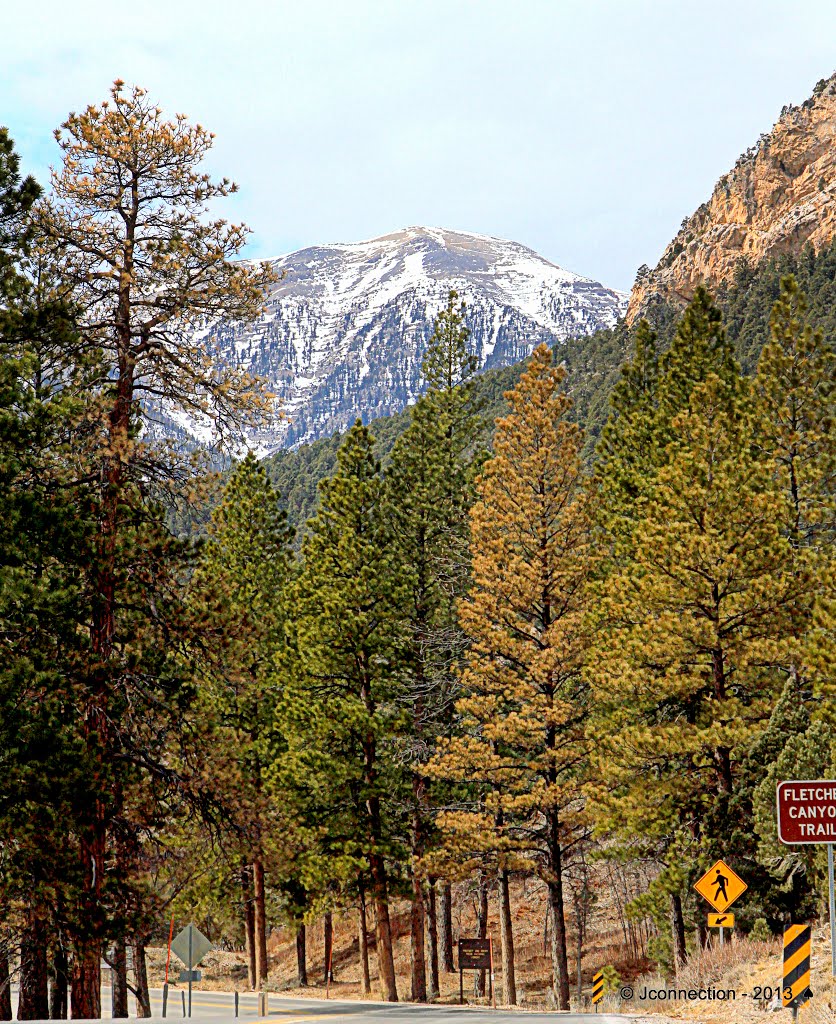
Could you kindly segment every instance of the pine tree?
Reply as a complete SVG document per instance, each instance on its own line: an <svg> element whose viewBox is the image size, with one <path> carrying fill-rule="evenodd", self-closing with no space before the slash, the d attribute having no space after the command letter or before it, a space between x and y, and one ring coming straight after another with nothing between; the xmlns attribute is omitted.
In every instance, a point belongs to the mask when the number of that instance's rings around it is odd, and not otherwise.
<svg viewBox="0 0 836 1024"><path fill-rule="evenodd" d="M727 819L745 750L768 720L781 685L779 668L791 642L799 581L792 571L791 549L782 531L786 508L769 463L754 452L754 419L743 381L736 376L715 320L700 299L687 331L677 331L682 344L671 350L660 386L660 435L669 438L650 498L635 532L635 555L602 587L596 646L588 662L597 712L590 727L598 739L603 780L596 793L599 818L623 837L639 836L658 849L683 886L707 842L719 841L715 824ZM717 374L708 367L712 350L717 359ZM681 909L674 930L681 933ZM689 389L689 372L698 383ZM666 412L680 408L668 422ZM676 957L685 953L680 941Z"/></svg>
<svg viewBox="0 0 836 1024"><path fill-rule="evenodd" d="M836 368L836 353L820 332L813 330L808 319L807 302L794 276L782 279L780 296L773 309L770 324L770 337L761 353L754 385L760 416L760 443L765 453L778 463L782 485L789 495L791 517L787 527L793 544L798 547L832 546L834 539L834 478L836 474L836 446L833 442Z"/></svg>
<svg viewBox="0 0 836 1024"><path fill-rule="evenodd" d="M202 700L207 720L218 724L210 746L235 763L234 796L239 827L247 838L246 854L253 880L255 983L262 984L267 978L267 933L265 891L265 845L268 834L281 831L271 825L268 798L263 791L262 774L276 754L276 713L282 678L292 668L287 629L291 531L264 469L250 452L233 472L210 522L208 541L192 582L192 600L203 606L215 639L202 668L204 682Z"/></svg>
<svg viewBox="0 0 836 1024"><path fill-rule="evenodd" d="M596 481L600 495L600 508L605 543L613 547L613 557L619 559L629 555L632 532L651 489L661 456L656 438L659 368L656 336L645 319L637 325L633 338L634 348L632 359L622 367L621 376L610 397L611 413L596 449Z"/></svg>
<svg viewBox="0 0 836 1024"><path fill-rule="evenodd" d="M698 287L693 298L677 324L670 348L659 360L658 411L656 420L657 444L663 451L676 437L675 416L690 408L690 400L697 388L711 377L717 377L725 386L724 394L729 402L735 402L742 387L742 381L732 346L723 325L721 311L703 287Z"/></svg>
<svg viewBox="0 0 836 1024"><path fill-rule="evenodd" d="M286 761L318 817L320 865L342 880L358 870L369 879L376 915L378 961L385 1000L397 1001L389 907L390 871L386 861L400 862L392 804L402 798L402 770L396 759L395 743L402 730L401 685L398 663L398 612L404 597L394 556L384 485L370 432L358 421L345 437L336 474L321 485L320 507L303 541L303 560L295 602L300 671L297 693L288 702L283 716L289 749Z"/></svg>
<svg viewBox="0 0 836 1024"><path fill-rule="evenodd" d="M39 207L38 223L47 260L73 306L79 329L76 343L66 354L80 364L94 356L102 364L96 390L100 405L97 421L100 494L96 505L98 548L91 553L89 590L93 598L89 626L95 671L91 673L84 715L88 749L105 763L121 740L113 726L124 686L134 679L123 656L121 612L128 607L122 553L132 542L124 511L149 512L148 483L172 478L171 453L139 441L137 428L155 402L211 419L218 428L227 427L264 405L252 380L236 371L218 371L198 343L188 340L196 323L221 315L247 318L258 314L265 276L233 259L244 243L247 229L205 219L207 202L235 191L229 180L214 182L196 167L212 145L212 134L179 116L168 122L139 87L125 93L124 82L115 81L109 101L70 116L56 135L65 160L53 177L51 197ZM99 918L109 858L107 804L94 801L79 835L78 855L85 882L83 917ZM100 1016L100 949L92 939L77 946L73 963L73 1014L84 1017ZM139 690L130 696L144 704L145 698Z"/></svg>
<svg viewBox="0 0 836 1024"><path fill-rule="evenodd" d="M421 866L428 839L428 796L421 766L450 715L452 703L452 670L464 647L455 619L455 602L464 592L467 580L467 512L471 491L470 464L480 423L474 403L471 378L477 363L467 347L468 332L464 324L464 304L456 308L457 292L450 291L446 308L439 314L422 365L430 388L411 410L409 426L396 443L386 474L396 556L407 587L403 615L402 658L413 716L411 745L412 777L411 871L413 888L411 925L412 1001L426 1001L427 991L424 946L425 911ZM439 992L437 948L430 949L430 989L435 997ZM435 920L430 921L431 944L436 931Z"/></svg>
<svg viewBox="0 0 836 1024"><path fill-rule="evenodd" d="M4 780L0 801L0 911L5 925L0 941L0 972L7 977L10 945L17 942L21 951L18 1014L22 1019L47 1017L47 958L68 925L63 906L72 900L79 881L76 860L68 857L67 836L77 799L99 796L89 762L80 755L76 702L80 699L86 643L81 629L87 605L81 576L90 527L80 513L89 489L84 482L83 439L76 431L85 409L84 391L90 380L81 369L61 357L61 348L74 337L69 310L28 273L31 259L31 208L40 190L31 177L21 180L17 155L5 129L0 132L0 646L4 652L0 672L0 767ZM8 992L0 996L2 1016L11 1017Z"/></svg>
<svg viewBox="0 0 836 1024"><path fill-rule="evenodd" d="M478 498L471 515L472 586L460 609L461 624L472 642L462 679L463 695L456 704L461 721L459 733L445 744L429 769L438 776L482 787L482 808L443 815L442 824L454 844L463 844L472 851L493 845L501 862L508 850L533 860L548 889L555 995L560 1009L569 1009L569 985L563 891L564 845L576 835L585 751L583 724L586 709L581 669L588 640L584 618L586 595L595 560L590 541L588 500L583 490L580 429L565 419L571 402L561 390L563 369L553 367L550 349L540 345L516 388L507 395L511 412L497 422L493 457L486 463L477 484Z"/></svg>

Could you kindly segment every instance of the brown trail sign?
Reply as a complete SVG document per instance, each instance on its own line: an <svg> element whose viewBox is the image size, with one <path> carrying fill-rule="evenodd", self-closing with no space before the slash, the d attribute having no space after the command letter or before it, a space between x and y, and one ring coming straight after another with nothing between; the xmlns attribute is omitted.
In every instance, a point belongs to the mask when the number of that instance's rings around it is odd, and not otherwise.
<svg viewBox="0 0 836 1024"><path fill-rule="evenodd" d="M460 1004L463 1004L463 970L489 970L489 995L492 1002L494 1001L494 978L492 944L492 939L489 937L484 939L458 939L458 957L460 980Z"/></svg>

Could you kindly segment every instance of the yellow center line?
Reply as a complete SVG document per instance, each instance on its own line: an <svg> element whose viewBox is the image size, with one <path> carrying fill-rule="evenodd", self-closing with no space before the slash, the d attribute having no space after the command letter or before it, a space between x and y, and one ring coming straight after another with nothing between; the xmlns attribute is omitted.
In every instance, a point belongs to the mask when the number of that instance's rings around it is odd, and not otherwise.
<svg viewBox="0 0 836 1024"><path fill-rule="evenodd" d="M285 1015L299 1012L291 1010L271 1011L269 1018L254 1018L260 1020L265 1020L278 1016L284 1024L296 1024L300 1022L311 1020L326 1020L325 1016L321 1014L313 1014L289 1017ZM234 1006L232 1002L213 1002L195 999L193 995L193 1008L219 1008L233 1010ZM357 1010L337 1015L327 1015L327 1021L337 1021L346 1017L354 1016L362 1011ZM161 997L151 1001L162 1004ZM255 1008L254 1004L249 1008Z"/></svg>

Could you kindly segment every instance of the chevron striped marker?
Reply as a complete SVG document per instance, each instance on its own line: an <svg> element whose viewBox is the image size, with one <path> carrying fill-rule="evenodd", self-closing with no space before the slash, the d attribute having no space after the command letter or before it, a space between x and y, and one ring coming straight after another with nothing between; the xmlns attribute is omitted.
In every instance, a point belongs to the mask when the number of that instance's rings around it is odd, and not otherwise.
<svg viewBox="0 0 836 1024"><path fill-rule="evenodd" d="M593 978L592 1002L596 1007L596 1014L597 1012L597 1004L602 1001L604 993L604 980L603 971L598 971Z"/></svg>
<svg viewBox="0 0 836 1024"><path fill-rule="evenodd" d="M811 925L792 925L784 932L783 943L783 981L782 996L783 1006L795 1010L812 996L810 988Z"/></svg>

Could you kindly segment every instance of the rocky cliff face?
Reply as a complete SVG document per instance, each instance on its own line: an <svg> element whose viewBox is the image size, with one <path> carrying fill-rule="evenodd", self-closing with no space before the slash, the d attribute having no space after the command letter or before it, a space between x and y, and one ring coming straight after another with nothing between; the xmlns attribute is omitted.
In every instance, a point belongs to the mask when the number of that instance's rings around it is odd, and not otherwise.
<svg viewBox="0 0 836 1024"><path fill-rule="evenodd" d="M730 279L742 257L754 263L771 256L800 249L809 242L817 249L831 240L836 232L836 75L818 84L813 95L799 107L785 107L773 130L739 158L733 169L719 181L709 201L683 222L681 229L667 248L655 269L640 268L631 294L627 317L634 320L655 296L680 304L689 301L700 282L715 286Z"/></svg>
<svg viewBox="0 0 836 1024"><path fill-rule="evenodd" d="M422 392L421 360L434 320L453 287L467 303L466 321L481 368L516 363L542 341L552 344L614 324L626 308L626 296L560 268L520 244L480 235L416 226L365 242L311 247L270 262L284 277L269 293L266 314L257 325L216 324L204 341L214 357L265 377L281 400L287 419L248 443L264 453L343 430L359 416L365 421L401 410ZM189 433L189 423L179 424Z"/></svg>

